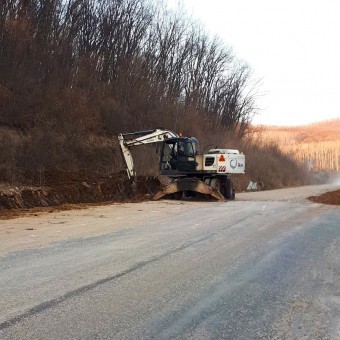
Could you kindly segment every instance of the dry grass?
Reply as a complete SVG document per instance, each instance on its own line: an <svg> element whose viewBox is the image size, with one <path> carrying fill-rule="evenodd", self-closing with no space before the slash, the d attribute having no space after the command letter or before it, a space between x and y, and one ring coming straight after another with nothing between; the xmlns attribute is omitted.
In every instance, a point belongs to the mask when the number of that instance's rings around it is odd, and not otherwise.
<svg viewBox="0 0 340 340"><path fill-rule="evenodd" d="M340 172L340 119L332 120L299 127L284 127L262 126L260 130L256 133L258 138L262 143L267 144L275 143L283 153L293 158L306 166L309 170L320 171L329 171Z"/></svg>

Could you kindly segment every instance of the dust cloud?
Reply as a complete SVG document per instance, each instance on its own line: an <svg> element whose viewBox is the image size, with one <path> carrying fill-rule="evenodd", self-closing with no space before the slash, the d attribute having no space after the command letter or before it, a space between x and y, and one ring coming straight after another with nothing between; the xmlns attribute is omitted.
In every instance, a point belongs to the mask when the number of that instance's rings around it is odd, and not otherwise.
<svg viewBox="0 0 340 340"><path fill-rule="evenodd" d="M323 172L315 172L310 175L311 180L313 184L326 184L330 185L339 186L340 184L340 173L332 172L325 172L321 171Z"/></svg>
<svg viewBox="0 0 340 340"><path fill-rule="evenodd" d="M333 185L338 186L340 185L340 173L335 173L337 174L334 174L330 177L329 182L329 184Z"/></svg>

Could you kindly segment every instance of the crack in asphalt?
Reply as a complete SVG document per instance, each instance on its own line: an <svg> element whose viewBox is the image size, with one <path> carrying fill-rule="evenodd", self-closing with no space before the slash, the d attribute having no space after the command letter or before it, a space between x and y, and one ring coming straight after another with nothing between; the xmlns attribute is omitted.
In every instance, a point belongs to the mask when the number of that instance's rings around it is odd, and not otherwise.
<svg viewBox="0 0 340 340"><path fill-rule="evenodd" d="M69 299L80 295L84 293L94 289L99 286L117 279L157 261L173 254L179 251L183 250L192 246L200 243L212 237L216 233L210 233L193 241L187 243L181 246L171 250L159 256L143 261L137 263L128 269L117 274L110 276L87 285L81 287L56 298L43 302L29 309L25 312L5 321L0 324L0 331L10 327L24 320L31 316L38 314L59 304Z"/></svg>

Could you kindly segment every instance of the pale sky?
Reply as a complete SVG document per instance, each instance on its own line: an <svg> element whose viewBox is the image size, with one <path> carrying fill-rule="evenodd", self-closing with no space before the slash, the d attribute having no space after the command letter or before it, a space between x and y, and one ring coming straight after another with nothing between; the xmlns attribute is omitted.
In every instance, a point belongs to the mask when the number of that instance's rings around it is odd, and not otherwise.
<svg viewBox="0 0 340 340"><path fill-rule="evenodd" d="M257 124L298 125L334 118L340 118L340 0L180 0L190 16L201 21L208 33L220 36L227 46L231 46L237 57L244 60L252 67L255 77L262 80L260 91L264 93L258 103L262 110L260 115L256 116L253 121ZM179 0L167 0L170 6L177 4Z"/></svg>

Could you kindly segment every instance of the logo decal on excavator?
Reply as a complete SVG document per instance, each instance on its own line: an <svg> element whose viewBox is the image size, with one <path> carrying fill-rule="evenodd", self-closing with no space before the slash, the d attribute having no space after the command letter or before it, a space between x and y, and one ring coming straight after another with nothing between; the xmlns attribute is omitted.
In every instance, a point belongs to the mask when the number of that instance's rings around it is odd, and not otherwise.
<svg viewBox="0 0 340 340"><path fill-rule="evenodd" d="M231 161L230 159L230 166L233 170L234 169L237 167L237 160L236 159L232 159Z"/></svg>
<svg viewBox="0 0 340 340"><path fill-rule="evenodd" d="M220 154L219 161L221 162L225 162L225 158L223 154L221 156Z"/></svg>

